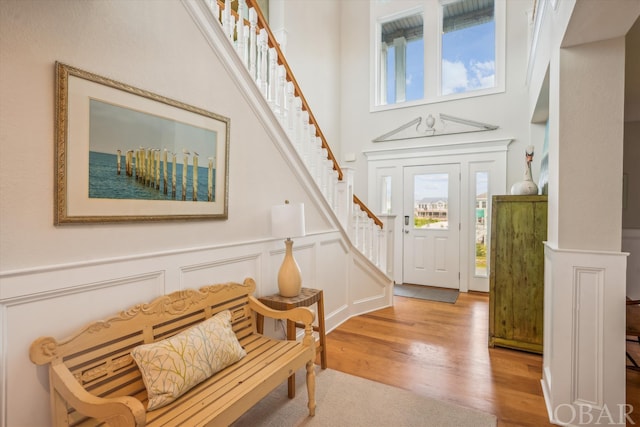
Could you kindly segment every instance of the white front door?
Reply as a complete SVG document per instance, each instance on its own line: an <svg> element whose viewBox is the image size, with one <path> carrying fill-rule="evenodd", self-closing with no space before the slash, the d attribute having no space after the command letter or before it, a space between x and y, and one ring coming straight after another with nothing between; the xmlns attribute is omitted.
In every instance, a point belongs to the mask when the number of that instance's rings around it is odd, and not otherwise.
<svg viewBox="0 0 640 427"><path fill-rule="evenodd" d="M460 285L460 172L460 164L449 164L422 166L404 166L403 252L403 282L407 283L459 289Z"/></svg>

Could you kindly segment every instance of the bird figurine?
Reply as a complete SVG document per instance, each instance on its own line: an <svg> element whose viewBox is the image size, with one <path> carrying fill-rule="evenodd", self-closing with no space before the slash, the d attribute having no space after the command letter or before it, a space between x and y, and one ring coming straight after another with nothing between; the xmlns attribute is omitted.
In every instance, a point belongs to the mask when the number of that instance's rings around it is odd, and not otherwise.
<svg viewBox="0 0 640 427"><path fill-rule="evenodd" d="M522 181L517 182L512 185L511 190L511 195L534 195L538 194L538 186L534 182L532 178L531 167L531 163L533 159L534 153L534 147L530 145L526 148L525 153L525 166L524 177Z"/></svg>

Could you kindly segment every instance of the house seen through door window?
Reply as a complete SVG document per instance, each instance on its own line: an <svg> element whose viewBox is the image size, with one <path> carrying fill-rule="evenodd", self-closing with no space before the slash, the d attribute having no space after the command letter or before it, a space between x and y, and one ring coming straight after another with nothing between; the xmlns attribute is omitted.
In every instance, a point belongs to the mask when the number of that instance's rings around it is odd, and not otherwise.
<svg viewBox="0 0 640 427"><path fill-rule="evenodd" d="M487 217L489 212L488 205L488 182L489 174L485 171L479 171L475 173L475 265L475 276L487 277L487 250L488 238L487 233L488 219Z"/></svg>

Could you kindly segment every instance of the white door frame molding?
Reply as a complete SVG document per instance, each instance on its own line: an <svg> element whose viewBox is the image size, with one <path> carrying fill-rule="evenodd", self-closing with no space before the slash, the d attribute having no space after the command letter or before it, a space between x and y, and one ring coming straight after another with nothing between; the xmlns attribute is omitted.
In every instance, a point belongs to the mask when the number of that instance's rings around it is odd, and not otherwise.
<svg viewBox="0 0 640 427"><path fill-rule="evenodd" d="M484 163L491 169L490 194L505 194L507 189L507 149L513 139L498 139L449 142L445 141L417 147L403 147L369 150L363 151L367 159L368 175L368 205L375 214L396 214L395 230L402 230L402 218L404 194L403 183L403 170L405 166L433 165L447 163L459 163L461 167L460 212L465 213L471 212L470 205L472 192L470 187L472 171L477 169L476 165ZM460 257L461 268L460 291L465 292L469 290L483 290L488 291L488 276L486 280L486 289L482 289L484 285L474 279L474 272L469 267L473 254L471 242L473 238L472 224L474 220L472 215L461 214ZM402 236L397 232L394 237L394 256L393 278L396 283L403 283L402 273L403 260L402 253ZM391 180L391 211L382 212L381 188L383 180L389 176Z"/></svg>
<svg viewBox="0 0 640 427"><path fill-rule="evenodd" d="M404 202L403 219L404 223L403 234L403 283L450 288L458 290L460 282L460 187L460 162L423 166L404 166ZM446 176L446 196L438 195L438 197L446 197L447 207L446 227L441 227L442 223L433 224L437 227L415 227L415 205L417 201L417 193L424 191L433 184L432 179L435 175L441 179ZM415 178L419 176L427 181L420 185Z"/></svg>

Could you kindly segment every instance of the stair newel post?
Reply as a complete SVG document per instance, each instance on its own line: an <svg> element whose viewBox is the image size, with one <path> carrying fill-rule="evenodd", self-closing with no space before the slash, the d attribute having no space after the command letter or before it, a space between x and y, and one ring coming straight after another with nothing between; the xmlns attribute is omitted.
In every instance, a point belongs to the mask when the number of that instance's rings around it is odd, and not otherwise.
<svg viewBox="0 0 640 427"><path fill-rule="evenodd" d="M254 81L256 80L256 69L257 65L256 62L257 40L257 33L256 29L257 25L257 14L254 8L249 8L249 20L250 24L249 33L249 72L251 76Z"/></svg>
<svg viewBox="0 0 640 427"><path fill-rule="evenodd" d="M328 188L329 194L329 203L333 210L335 211L336 207L336 201L335 203L336 195L336 186L338 182L338 176L337 171L333 170L333 167L330 172L329 189Z"/></svg>
<svg viewBox="0 0 640 427"><path fill-rule="evenodd" d="M350 169L344 167L343 172L343 180L337 181L335 191L335 206L334 210L338 219L342 225L344 229L348 231L348 210L347 206L352 203L348 197L349 190L348 187Z"/></svg>
<svg viewBox="0 0 640 427"><path fill-rule="evenodd" d="M327 166L327 180L326 197L328 202L333 209L334 206L333 204L334 196L333 192L335 188L335 183L337 180L337 176L336 172L333 167L333 161L329 159L326 160Z"/></svg>

